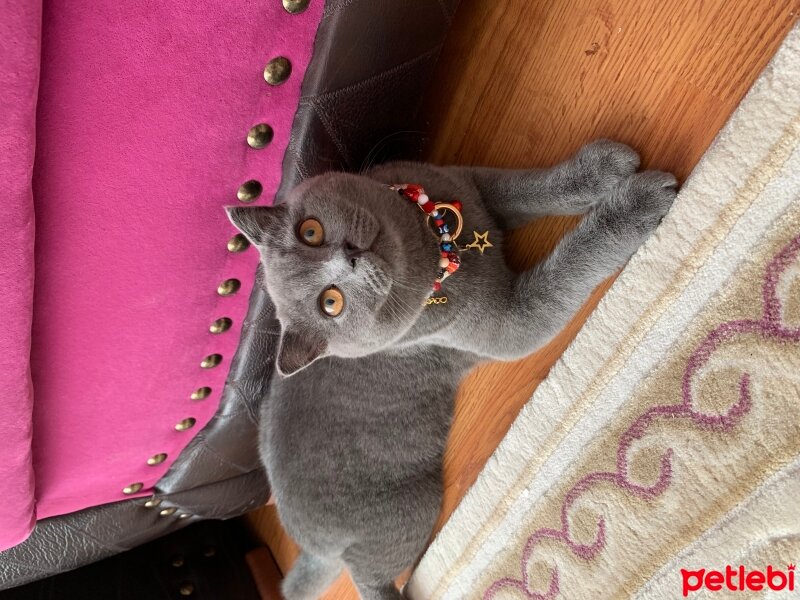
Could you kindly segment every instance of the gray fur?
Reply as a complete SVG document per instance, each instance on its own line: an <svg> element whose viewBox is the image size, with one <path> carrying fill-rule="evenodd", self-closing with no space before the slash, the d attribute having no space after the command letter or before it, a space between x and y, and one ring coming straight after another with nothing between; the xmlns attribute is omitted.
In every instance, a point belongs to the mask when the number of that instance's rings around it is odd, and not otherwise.
<svg viewBox="0 0 800 600"><path fill-rule="evenodd" d="M265 283L283 330L276 363L281 376L275 378L263 406L261 450L282 522L304 551L283 585L288 600L318 597L344 567L349 569L364 599L401 599L392 581L414 563L425 546L440 508L442 492L442 461L456 389L464 374L481 360L516 360L544 345L567 323L598 283L618 270L654 229L675 198L676 179L670 174L650 171L637 174L638 154L623 144L600 140L583 148L575 157L551 169L521 171L395 163L376 168L365 175L327 174L301 183L279 208L230 208L230 220L259 247L265 267ZM460 244L471 241L471 232L489 230L493 246L483 256L474 251L462 254L462 267L442 285L448 303L422 308L436 274L439 249L418 208L386 187L386 183L420 183L434 201L462 200L465 225ZM504 264L501 229L515 227L546 214L585 214L584 219L542 264L517 275ZM297 239L297 224L311 215L323 223L327 240L320 248L307 247ZM337 319L324 316L317 305L320 292L334 284L345 294L346 308Z"/></svg>

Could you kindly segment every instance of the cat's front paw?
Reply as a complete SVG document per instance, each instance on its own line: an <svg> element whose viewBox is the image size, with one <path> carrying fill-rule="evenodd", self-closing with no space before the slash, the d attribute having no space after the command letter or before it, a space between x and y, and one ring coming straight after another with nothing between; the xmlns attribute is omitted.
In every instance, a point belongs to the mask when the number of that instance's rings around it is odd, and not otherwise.
<svg viewBox="0 0 800 600"><path fill-rule="evenodd" d="M575 176L581 179L583 189L591 190L596 202L614 189L623 181L635 173L640 164L640 158L637 152L625 144L605 139L601 139L584 146L576 155L574 159Z"/></svg>
<svg viewBox="0 0 800 600"><path fill-rule="evenodd" d="M653 232L674 202L677 192L677 181L672 174L659 171L647 171L627 177L610 195L607 201L596 208L597 225L609 236L615 239L624 247L626 253L631 253Z"/></svg>

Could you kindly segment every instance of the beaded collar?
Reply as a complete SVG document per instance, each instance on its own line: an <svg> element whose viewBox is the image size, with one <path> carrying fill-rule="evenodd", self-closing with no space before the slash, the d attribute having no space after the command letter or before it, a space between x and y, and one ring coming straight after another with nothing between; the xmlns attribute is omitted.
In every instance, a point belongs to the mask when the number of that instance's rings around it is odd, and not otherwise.
<svg viewBox="0 0 800 600"><path fill-rule="evenodd" d="M478 249L482 255L485 249L492 246L488 239L488 231L481 234L473 232L476 240L460 249L456 242L463 228L462 205L460 201L434 203L428 196L422 186L417 184L393 184L388 187L397 192L419 207L421 211L427 215L427 220L434 219L434 230L439 243L440 253L438 275L432 286L432 291L425 304L442 304L447 302L447 296L433 297L433 295L441 290L442 282L448 277L457 271L461 264L460 252L471 249ZM451 232L449 227L444 218L446 212L451 212L456 218L455 231Z"/></svg>

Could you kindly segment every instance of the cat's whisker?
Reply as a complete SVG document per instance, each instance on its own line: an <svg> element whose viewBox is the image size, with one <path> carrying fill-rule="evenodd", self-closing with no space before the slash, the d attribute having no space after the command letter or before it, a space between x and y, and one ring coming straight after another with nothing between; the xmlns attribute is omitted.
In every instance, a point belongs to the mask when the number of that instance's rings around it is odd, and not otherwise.
<svg viewBox="0 0 800 600"><path fill-rule="evenodd" d="M413 130L401 130L386 135L373 145L372 149L366 155L359 170L359 174L362 175L370 169L378 160L380 151L386 146L391 139L403 135L411 134L424 135L425 131Z"/></svg>
<svg viewBox="0 0 800 600"><path fill-rule="evenodd" d="M429 288L426 286L419 286L417 283L405 278L399 277L396 275L391 275L390 277L391 283L417 292L421 292Z"/></svg>
<svg viewBox="0 0 800 600"><path fill-rule="evenodd" d="M415 320L418 312L418 308L416 309L397 296L391 295L387 300L388 307L393 310L395 315L400 315L406 320Z"/></svg>
<svg viewBox="0 0 800 600"><path fill-rule="evenodd" d="M402 281L392 278L391 281L391 285L394 286L410 290L416 292L421 292L428 288L423 288L415 285L411 285Z"/></svg>

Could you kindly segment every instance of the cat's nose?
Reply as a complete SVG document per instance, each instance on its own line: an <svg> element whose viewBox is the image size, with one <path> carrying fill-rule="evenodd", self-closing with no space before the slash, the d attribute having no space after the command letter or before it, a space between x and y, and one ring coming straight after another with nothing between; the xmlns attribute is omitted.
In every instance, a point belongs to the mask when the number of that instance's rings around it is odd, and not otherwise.
<svg viewBox="0 0 800 600"><path fill-rule="evenodd" d="M347 258L357 258L365 253L365 250L358 247L348 242L346 242L344 246L344 251Z"/></svg>
<svg viewBox="0 0 800 600"><path fill-rule="evenodd" d="M356 265L356 260L366 252L362 249L348 242L346 242L344 246L344 253L346 258L350 263L354 269Z"/></svg>

